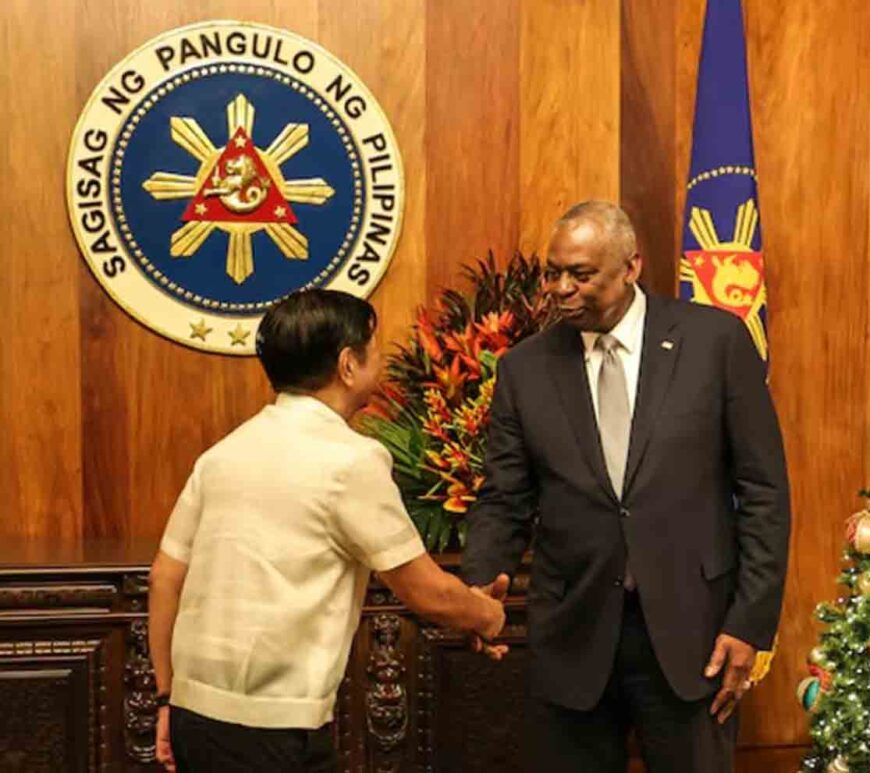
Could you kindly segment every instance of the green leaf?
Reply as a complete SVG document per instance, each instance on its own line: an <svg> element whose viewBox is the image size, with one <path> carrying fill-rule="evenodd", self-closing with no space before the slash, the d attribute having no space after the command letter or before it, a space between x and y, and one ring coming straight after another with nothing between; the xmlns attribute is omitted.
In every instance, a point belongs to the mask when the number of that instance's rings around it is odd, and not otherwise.
<svg viewBox="0 0 870 773"><path fill-rule="evenodd" d="M468 519L464 518L460 521L459 521L456 528L460 546L463 550L466 547L467 535L469 528Z"/></svg>

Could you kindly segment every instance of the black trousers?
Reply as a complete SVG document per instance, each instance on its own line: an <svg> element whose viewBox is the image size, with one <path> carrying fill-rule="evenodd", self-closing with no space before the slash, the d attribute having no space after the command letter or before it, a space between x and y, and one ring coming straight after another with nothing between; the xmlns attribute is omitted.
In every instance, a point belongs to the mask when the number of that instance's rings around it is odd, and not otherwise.
<svg viewBox="0 0 870 773"><path fill-rule="evenodd" d="M316 730L255 728L215 720L173 705L170 710L170 741L178 773L279 773L334 773L338 767L329 725Z"/></svg>
<svg viewBox="0 0 870 773"><path fill-rule="evenodd" d="M531 700L531 734L526 770L532 773L624 773L627 767L627 734L634 728L648 773L728 773L732 772L737 730L736 713L722 726L709 713L712 697L696 702L684 702L672 690L660 668L654 652L636 593L627 593L621 635L613 670L601 701L591 711L578 711L535 699Z"/></svg>

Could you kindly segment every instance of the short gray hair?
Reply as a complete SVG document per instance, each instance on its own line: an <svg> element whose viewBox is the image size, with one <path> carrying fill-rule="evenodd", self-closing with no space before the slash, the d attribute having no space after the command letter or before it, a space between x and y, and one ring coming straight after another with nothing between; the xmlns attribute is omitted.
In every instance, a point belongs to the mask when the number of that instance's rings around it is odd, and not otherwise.
<svg viewBox="0 0 870 773"><path fill-rule="evenodd" d="M590 200L576 204L570 208L555 222L554 231L567 227L573 227L583 223L589 223L595 226L605 243L612 248L613 253L619 258L626 259L633 256L637 251L637 242L634 228L626 212L619 206L610 202L599 200Z"/></svg>

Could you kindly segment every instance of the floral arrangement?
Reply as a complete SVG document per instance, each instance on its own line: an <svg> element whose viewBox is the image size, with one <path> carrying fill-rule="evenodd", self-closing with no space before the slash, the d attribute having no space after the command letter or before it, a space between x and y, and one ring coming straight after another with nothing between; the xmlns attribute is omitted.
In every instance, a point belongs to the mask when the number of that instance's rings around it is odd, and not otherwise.
<svg viewBox="0 0 870 773"><path fill-rule="evenodd" d="M388 357L385 383L363 417L361 429L382 442L394 457L394 472L406 506L430 550L440 551L464 546L467 524L464 517L484 482L483 463L497 361L511 346L549 324L552 316L541 290L542 269L538 259L516 253L503 270L497 268L491 252L486 259L462 269L470 291L443 290L432 307L419 310L407 344Z"/></svg>

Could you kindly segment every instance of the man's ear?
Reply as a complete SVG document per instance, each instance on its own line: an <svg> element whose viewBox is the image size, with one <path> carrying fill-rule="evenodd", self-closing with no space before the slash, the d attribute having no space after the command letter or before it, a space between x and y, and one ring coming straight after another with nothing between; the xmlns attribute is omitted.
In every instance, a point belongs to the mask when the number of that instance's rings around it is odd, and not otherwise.
<svg viewBox="0 0 870 773"><path fill-rule="evenodd" d="M353 352L350 347L345 347L340 351L337 362L337 375L340 381L347 386L350 386L353 380L356 368L356 360Z"/></svg>
<svg viewBox="0 0 870 773"><path fill-rule="evenodd" d="M639 279L642 269L642 258L640 253L636 253L628 259L628 271L626 279L628 284L635 284Z"/></svg>

